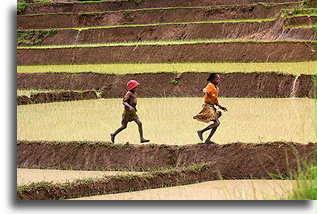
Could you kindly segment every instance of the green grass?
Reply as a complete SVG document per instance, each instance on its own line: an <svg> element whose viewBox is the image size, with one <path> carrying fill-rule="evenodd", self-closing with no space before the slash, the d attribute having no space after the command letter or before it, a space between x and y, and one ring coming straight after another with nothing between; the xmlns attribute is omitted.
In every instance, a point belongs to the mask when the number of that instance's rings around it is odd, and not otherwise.
<svg viewBox="0 0 317 214"><path fill-rule="evenodd" d="M294 187L292 191L291 192L290 190L288 195L287 200L316 200L316 167L310 167L309 169L304 171L300 171L295 180L296 182Z"/></svg>
<svg viewBox="0 0 317 214"><path fill-rule="evenodd" d="M296 170L297 171L288 169L289 173L289 175L287 176L279 174L272 174L270 178L275 179L289 180L294 182L293 188L290 190L286 190L284 187L284 193L285 193L283 197L281 197L281 200L316 200L316 166L312 163L308 163L310 162L299 160L303 157L296 155L297 151L295 150L294 150L296 157L297 161L297 165L298 169Z"/></svg>
<svg viewBox="0 0 317 214"><path fill-rule="evenodd" d="M263 2L258 2L258 4L263 6L266 7L270 8L271 7L279 5L283 5L287 4L285 5L292 4L305 4L303 3L307 1L305 0L301 1L295 2L269 2L271 3Z"/></svg>
<svg viewBox="0 0 317 214"><path fill-rule="evenodd" d="M313 61L309 62L281 62L247 63L237 63L233 62L213 63L144 63L140 64L136 63L116 64L88 64L66 65L46 65L24 66L17 66L17 73L46 73L69 72L73 73L86 72L113 74L122 74L145 73L174 72L174 73L189 72L211 72L228 73L241 72L245 73L258 72L276 72L295 75L306 74L311 75L315 75L315 68L316 62Z"/></svg>
<svg viewBox="0 0 317 214"><path fill-rule="evenodd" d="M139 41L127 42L105 43L99 43L81 44L59 45L53 45L31 46L20 46L16 48L19 49L48 49L71 48L83 48L104 47L109 47L132 46L153 46L176 45L196 44L211 43L283 43L292 43L296 42L297 43L301 42L308 43L316 43L316 41L306 40L298 40L294 41L288 40L266 40L246 39L199 39L195 40L168 40L154 41L156 40L150 41Z"/></svg>
<svg viewBox="0 0 317 214"><path fill-rule="evenodd" d="M313 28L317 28L317 25L297 25L295 26L283 26L283 29L298 29Z"/></svg>
<svg viewBox="0 0 317 214"><path fill-rule="evenodd" d="M305 16L316 16L316 9L314 8L294 8L292 9L283 9L282 11L282 15L280 16L284 17L288 17Z"/></svg>
<svg viewBox="0 0 317 214"><path fill-rule="evenodd" d="M52 29L47 31L35 30L18 30L17 33L17 42L18 44L33 45L38 45L42 43L46 38L55 34L56 34L57 31L54 29Z"/></svg>
<svg viewBox="0 0 317 214"><path fill-rule="evenodd" d="M28 6L28 4L24 3L17 3L17 14L20 14L24 12Z"/></svg>

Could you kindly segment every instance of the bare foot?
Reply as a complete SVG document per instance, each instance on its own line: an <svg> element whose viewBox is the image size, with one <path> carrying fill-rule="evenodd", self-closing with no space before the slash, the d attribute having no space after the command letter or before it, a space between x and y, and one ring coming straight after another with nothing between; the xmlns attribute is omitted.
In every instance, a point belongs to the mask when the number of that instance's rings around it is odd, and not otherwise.
<svg viewBox="0 0 317 214"><path fill-rule="evenodd" d="M207 142L207 140L203 143L208 144L217 144L215 142L208 140Z"/></svg>
<svg viewBox="0 0 317 214"><path fill-rule="evenodd" d="M150 141L150 140L142 138L140 141L140 143L146 143Z"/></svg>
<svg viewBox="0 0 317 214"><path fill-rule="evenodd" d="M111 142L114 143L115 143L115 135L112 133L110 134L111 138Z"/></svg>
<svg viewBox="0 0 317 214"><path fill-rule="evenodd" d="M197 131L197 133L199 137L200 140L203 141L203 135L201 134L204 134L200 131Z"/></svg>

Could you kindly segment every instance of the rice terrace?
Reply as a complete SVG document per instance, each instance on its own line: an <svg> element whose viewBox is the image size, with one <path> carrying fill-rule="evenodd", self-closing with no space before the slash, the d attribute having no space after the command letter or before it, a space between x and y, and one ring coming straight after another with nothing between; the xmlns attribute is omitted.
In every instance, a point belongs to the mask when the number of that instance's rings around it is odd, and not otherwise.
<svg viewBox="0 0 317 214"><path fill-rule="evenodd" d="M315 174L316 120L316 2L312 0L141 0L54 0L18 0L17 13L17 200L268 200L312 200L316 198ZM202 123L192 118L201 110L208 107L206 85L215 85L219 75L219 102L211 103L218 108L211 123ZM135 123L122 120L130 108L137 108L137 113L133 113ZM126 104L126 95L134 96L137 88L138 106ZM199 130L207 126L207 131L201 136Z"/></svg>

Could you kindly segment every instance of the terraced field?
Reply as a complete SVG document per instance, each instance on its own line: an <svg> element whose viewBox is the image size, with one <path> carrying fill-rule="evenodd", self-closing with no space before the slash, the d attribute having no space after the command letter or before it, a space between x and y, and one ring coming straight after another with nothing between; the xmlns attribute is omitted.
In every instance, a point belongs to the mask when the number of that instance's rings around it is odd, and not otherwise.
<svg viewBox="0 0 317 214"><path fill-rule="evenodd" d="M264 143L277 141L284 142L296 142L305 143L314 142L316 135L314 131L315 123L314 100L305 98L288 99L284 98L222 98L220 102L230 110L224 113L221 119L222 124L213 139L220 144L225 144L229 142L245 142ZM119 127L121 113L121 99L116 99L91 100L19 106L17 113L18 117L17 123L18 139L22 140L69 141L108 141L110 133ZM202 98L177 98L140 98L138 114L143 123L146 136L151 139L151 143L173 145L186 145L200 142L195 131L206 125L195 121L191 118L200 110L202 103ZM117 143L123 144L127 142L136 144L140 141L136 124L130 124L125 131L117 136ZM185 110L181 103L188 105ZM31 130L39 130L35 132Z"/></svg>
<svg viewBox="0 0 317 214"><path fill-rule="evenodd" d="M284 193L291 192L294 185L294 181L285 180L281 181L259 180L233 180L231 181L211 181L194 184L175 187L169 187L158 189L153 189L140 191L136 191L131 193L121 193L87 197L72 199L70 200L238 200L249 200L254 199L258 200L273 199L277 200L284 199L288 196Z"/></svg>
<svg viewBox="0 0 317 214"><path fill-rule="evenodd" d="M298 180L315 165L316 118L315 113L316 79L315 69L316 59L316 1L280 0L238 0L233 2L228 0L140 0L81 2L73 0L66 3L23 3L19 1L17 20L17 141L17 196L19 200L93 199L97 200L162 199L228 199L294 199L294 192L299 191ZM213 138L217 145L200 144L196 131L205 125L196 122L191 118L199 112L202 101L202 90L207 84L206 80L210 72L221 73L220 102L230 110L221 116L221 125ZM110 135L120 124L122 109L121 100L126 91L126 82L132 78L140 82L138 113L144 125L144 134L152 140L149 145L139 145L137 129L134 124L118 136L115 144L109 143ZM304 177L311 189L315 188L314 178ZM302 194L298 199L310 199ZM183 196L178 198L175 193Z"/></svg>

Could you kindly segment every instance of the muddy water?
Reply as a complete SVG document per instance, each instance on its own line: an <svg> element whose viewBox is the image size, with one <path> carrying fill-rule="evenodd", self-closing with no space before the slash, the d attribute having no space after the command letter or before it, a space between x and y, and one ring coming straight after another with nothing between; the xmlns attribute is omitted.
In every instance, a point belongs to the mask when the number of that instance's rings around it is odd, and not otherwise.
<svg viewBox="0 0 317 214"><path fill-rule="evenodd" d="M294 183L293 181L285 180L224 180L220 181L212 181L189 185L156 189L154 189L125 193L113 194L78 198L72 200L277 200L286 197L288 191L292 190Z"/></svg>
<svg viewBox="0 0 317 214"><path fill-rule="evenodd" d="M35 182L54 182L58 183L77 180L77 179L100 178L104 177L105 176L110 176L122 174L140 174L140 172L130 172L108 171L91 171L59 170L37 169L26 169L18 168L17 171L17 184L18 186L22 185L26 185Z"/></svg>
<svg viewBox="0 0 317 214"><path fill-rule="evenodd" d="M284 98L220 98L220 103L228 108L229 112L224 112L220 119L221 123L212 139L218 143L245 142L258 143L276 141L291 141L303 143L314 142L316 138L315 129L315 104L314 99ZM80 101L17 106L17 136L19 140L56 140L60 141L81 140L110 141L109 134L115 130L121 125L122 99L102 99L104 100ZM143 124L145 137L151 139L151 143L160 144L191 144L200 142L195 131L209 125L194 120L191 118L201 110L202 98L138 98L138 114ZM128 124L128 128L117 136L116 143L139 143L139 137L137 125L133 122ZM204 139L209 134L205 132Z"/></svg>

